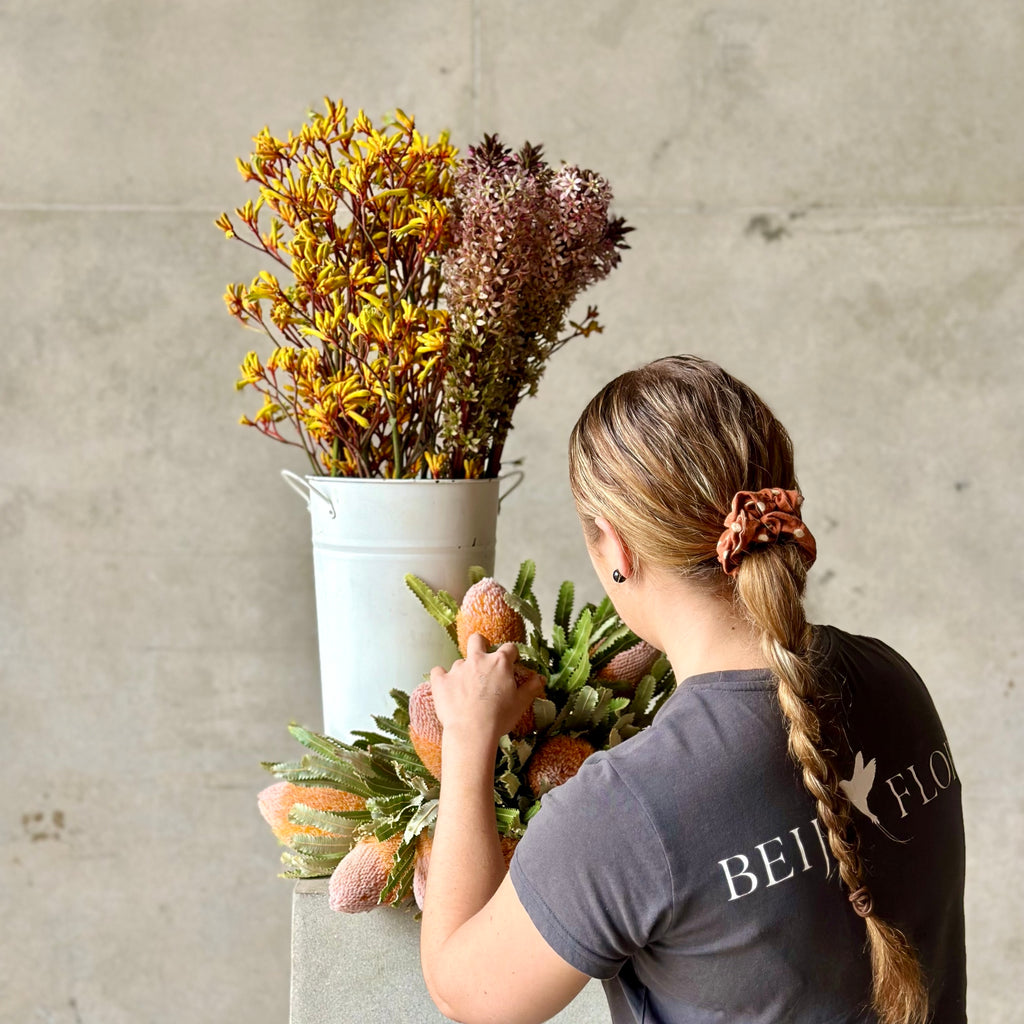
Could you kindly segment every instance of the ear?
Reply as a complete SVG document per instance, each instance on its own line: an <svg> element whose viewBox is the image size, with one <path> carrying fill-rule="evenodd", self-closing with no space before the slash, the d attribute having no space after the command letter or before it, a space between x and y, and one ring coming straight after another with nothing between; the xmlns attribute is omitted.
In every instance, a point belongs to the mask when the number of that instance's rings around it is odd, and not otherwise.
<svg viewBox="0 0 1024 1024"><path fill-rule="evenodd" d="M632 555L628 548L613 525L603 517L596 517L593 521L600 533L596 546L611 568L617 568L628 578L632 573Z"/></svg>

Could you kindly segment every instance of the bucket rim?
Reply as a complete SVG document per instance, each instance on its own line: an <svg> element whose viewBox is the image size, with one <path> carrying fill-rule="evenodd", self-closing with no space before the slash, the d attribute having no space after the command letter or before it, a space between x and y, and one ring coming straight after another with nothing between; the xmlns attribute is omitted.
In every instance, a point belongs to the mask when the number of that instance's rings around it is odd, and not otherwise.
<svg viewBox="0 0 1024 1024"><path fill-rule="evenodd" d="M408 478L398 479L367 477L351 477L304 475L304 479L319 486L341 484L346 486L361 485L476 485L497 485L503 482L503 478L497 477L466 479L438 479Z"/></svg>

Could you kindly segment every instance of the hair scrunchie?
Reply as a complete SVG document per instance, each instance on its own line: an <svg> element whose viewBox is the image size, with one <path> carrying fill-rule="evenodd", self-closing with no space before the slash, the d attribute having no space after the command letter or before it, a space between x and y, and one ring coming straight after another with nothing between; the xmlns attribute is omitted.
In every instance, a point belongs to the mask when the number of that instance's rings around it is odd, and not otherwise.
<svg viewBox="0 0 1024 1024"><path fill-rule="evenodd" d="M791 542L799 546L808 568L816 559L816 544L813 536L800 517L799 510L804 498L798 491L775 488L767 488L755 492L739 491L733 497L731 509L724 521L725 528L716 546L719 562L727 575L735 575L742 555L755 545L782 542Z"/></svg>

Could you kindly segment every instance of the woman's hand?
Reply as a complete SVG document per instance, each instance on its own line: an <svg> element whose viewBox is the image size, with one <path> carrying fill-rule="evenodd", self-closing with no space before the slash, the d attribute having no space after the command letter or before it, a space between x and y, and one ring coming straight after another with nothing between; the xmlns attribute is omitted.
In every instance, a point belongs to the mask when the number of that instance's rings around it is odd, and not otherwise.
<svg viewBox="0 0 1024 1024"><path fill-rule="evenodd" d="M466 657L455 662L447 673L439 665L433 669L430 676L435 709L446 735L464 735L496 746L499 738L513 728L526 710L543 691L544 679L535 672L514 671L514 666L518 658L516 644L508 643L489 654L487 640L479 633L473 633L467 642Z"/></svg>

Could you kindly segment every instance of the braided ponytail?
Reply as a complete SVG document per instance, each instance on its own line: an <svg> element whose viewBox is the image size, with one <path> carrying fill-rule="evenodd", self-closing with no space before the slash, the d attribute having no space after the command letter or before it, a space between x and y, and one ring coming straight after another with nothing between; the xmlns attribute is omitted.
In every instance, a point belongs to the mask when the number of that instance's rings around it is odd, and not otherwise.
<svg viewBox="0 0 1024 1024"><path fill-rule="evenodd" d="M802 605L807 566L796 543L771 543L748 550L736 566L729 559L729 550L716 551L722 532L722 515L740 493L772 489L772 495L797 486L790 437L764 402L749 388L712 362L692 356L669 356L615 378L587 405L572 433L569 445L570 482L579 514L586 525L601 515L615 524L632 555L634 574L647 565L657 566L719 594L731 594L760 633L762 654L778 681L778 697L788 728L788 751L801 770L804 785L814 799L844 886L856 912L865 919L872 968L874 1009L882 1024L925 1024L929 998L916 955L903 933L874 914L849 802L841 787L830 735L836 727L809 654L810 631ZM786 537L806 545L802 529Z"/></svg>
<svg viewBox="0 0 1024 1024"><path fill-rule="evenodd" d="M818 817L826 828L829 845L838 866L839 875L858 914L865 918L872 969L874 1008L883 1024L925 1024L928 1005L927 991L916 955L901 932L875 915L864 879L865 874L848 799L840 786L840 775L822 740L819 682L809 659L810 632L801 603L807 570L797 549L787 545L773 545L747 552L735 575L737 600L760 634L762 654L778 681L778 699L788 725L788 751L801 770L804 786L816 801Z"/></svg>

